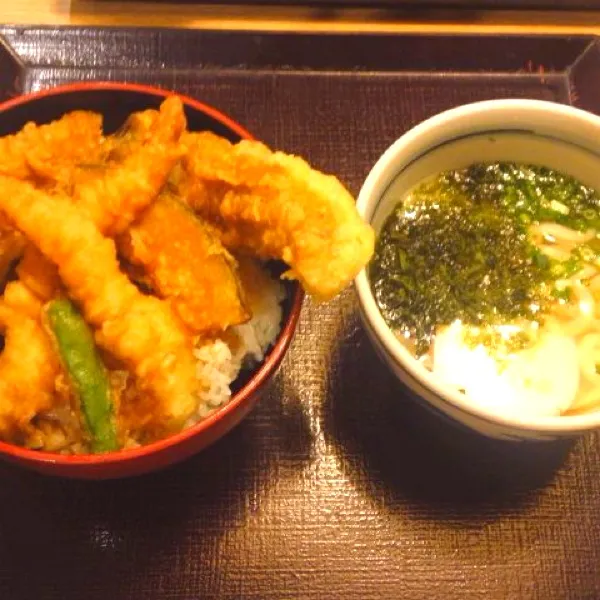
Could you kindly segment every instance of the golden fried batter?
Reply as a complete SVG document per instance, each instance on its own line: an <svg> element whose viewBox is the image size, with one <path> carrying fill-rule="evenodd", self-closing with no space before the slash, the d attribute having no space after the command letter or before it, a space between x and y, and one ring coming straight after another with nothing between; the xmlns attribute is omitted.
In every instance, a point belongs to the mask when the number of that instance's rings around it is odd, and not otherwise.
<svg viewBox="0 0 600 600"><path fill-rule="evenodd" d="M26 240L20 232L15 230L9 222L0 214L0 285L4 284L11 268L18 259L22 256L26 246Z"/></svg>
<svg viewBox="0 0 600 600"><path fill-rule="evenodd" d="M135 267L130 272L161 296L170 300L179 316L192 331L199 334L215 334L230 326L246 321L251 316L244 307L240 288L237 279L235 262L222 245L218 235L174 200L167 193L163 193L159 200L149 207L136 224L122 234L118 241L119 252ZM147 110L132 114L119 132L107 139L109 161L126 163L129 157L154 140L164 118L158 110ZM161 110L167 109L169 100L165 102ZM173 115L175 106L170 108Z"/></svg>
<svg viewBox="0 0 600 600"><path fill-rule="evenodd" d="M146 275L145 281L162 297L169 299L180 318L194 333L217 334L229 327L246 321L250 316L240 300L241 290L236 275L236 268L234 260L221 244L217 235L211 228L200 221L189 209L164 192L144 213L138 222L131 227L117 241L118 249L124 257L135 265L143 267Z"/></svg>
<svg viewBox="0 0 600 600"><path fill-rule="evenodd" d="M72 189L73 200L77 205L95 224L102 233L113 236L124 231L140 212L156 198L181 154L177 143L181 134L187 127L181 99L176 96L171 96L162 103L158 116L151 126L147 143L139 143L118 162L109 164L107 169L93 167L79 170Z"/></svg>
<svg viewBox="0 0 600 600"><path fill-rule="evenodd" d="M5 304L9 307L36 320L40 320L42 308L42 300L26 285L20 281L10 281L7 285L4 291L3 299ZM56 268L50 262L51 267Z"/></svg>
<svg viewBox="0 0 600 600"><path fill-rule="evenodd" d="M370 226L364 223L356 210L353 198L337 179L314 170L302 159L271 151L260 142L244 141L234 145L210 132L184 135L182 142L186 150L182 168L173 179L180 193L194 210L218 227L226 247L253 251L261 257L281 259L291 267L286 277L299 279L307 291L320 301L330 299L345 288L370 259L374 246L374 233Z"/></svg>
<svg viewBox="0 0 600 600"><path fill-rule="evenodd" d="M104 148L106 156L109 161L121 162L133 151L140 145L152 141L154 131L155 131L160 114L159 110L149 109L131 114L121 128L114 134L108 137L105 141Z"/></svg>
<svg viewBox="0 0 600 600"><path fill-rule="evenodd" d="M102 139L102 118L99 114L83 111L73 111L58 120L46 125L27 124L16 134L0 138L0 174L24 179L33 178L57 182L63 182L69 179L71 169L77 164L97 161L99 157Z"/></svg>
<svg viewBox="0 0 600 600"><path fill-rule="evenodd" d="M34 416L51 408L55 399L55 380L61 369L50 340L38 320L24 314L0 301L0 330L5 336L5 345L0 357L0 437L8 438L16 432L25 430Z"/></svg>
<svg viewBox="0 0 600 600"><path fill-rule="evenodd" d="M181 101L174 96L164 102L160 112L155 110L152 122L148 129L148 137L153 138L146 146L130 147L131 152L119 162L107 166L100 164L100 117L91 113L78 112L69 114L59 121L43 127L27 126L23 132L0 141L8 140L12 148L26 148L37 138L64 143L71 128L80 127L64 147L79 149L70 153L66 151L62 177L56 176L60 188L71 189L75 201L94 221L102 230L111 234L125 229L135 216L157 196L178 156L176 142L186 125ZM29 246L17 269L20 280L42 299L48 300L56 295L60 282L56 267L50 262L33 246ZM0 253L3 249L0 261L0 276L3 265L6 269L23 252L24 241L21 234L0 224ZM55 151L54 146L46 144L38 154L38 159L45 152ZM51 159L46 163L42 159L39 164L47 164L50 170L56 166ZM82 161L87 164L74 165L74 161ZM31 157L28 149L25 161ZM12 152L13 160L18 153Z"/></svg>
<svg viewBox="0 0 600 600"><path fill-rule="evenodd" d="M55 297L59 292L61 288L61 282L56 266L51 262L32 244L28 244L25 250L23 257L19 263L16 270L20 280L30 291L43 301L46 302Z"/></svg>
<svg viewBox="0 0 600 600"><path fill-rule="evenodd" d="M196 409L198 401L196 394L198 387L192 350L192 339L167 303L154 297L142 295L119 269L114 242L102 236L95 225L65 196L51 195L36 189L29 183L1 176L0 182L3 192L0 196L0 208L19 229L58 267L60 276L69 293L78 303L87 321L96 328L96 341L103 348L121 360L137 378L141 389L152 394L157 401L152 416L154 423L165 423L167 428L180 426Z"/></svg>

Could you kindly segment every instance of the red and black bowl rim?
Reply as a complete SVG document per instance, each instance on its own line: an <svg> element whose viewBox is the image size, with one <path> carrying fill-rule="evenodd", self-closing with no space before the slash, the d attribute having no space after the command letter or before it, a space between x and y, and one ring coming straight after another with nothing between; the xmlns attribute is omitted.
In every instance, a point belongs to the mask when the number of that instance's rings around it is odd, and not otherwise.
<svg viewBox="0 0 600 600"><path fill-rule="evenodd" d="M283 324L274 344L263 361L250 378L231 398L227 403L197 423L163 439L138 447L102 454L69 455L30 449L0 441L0 454L28 464L82 467L100 465L107 465L131 462L164 452L208 431L251 399L269 379L281 362L291 342L299 319L304 293L297 282L288 287L288 304ZM45 99L72 94L100 92L118 92L142 94L159 100L177 94L186 108L186 112L195 111L212 120L218 127L229 131L235 138L253 140L253 136L241 125L214 107L179 93L148 85L111 82L83 82L64 85L16 97L0 103L0 121L6 112Z"/></svg>

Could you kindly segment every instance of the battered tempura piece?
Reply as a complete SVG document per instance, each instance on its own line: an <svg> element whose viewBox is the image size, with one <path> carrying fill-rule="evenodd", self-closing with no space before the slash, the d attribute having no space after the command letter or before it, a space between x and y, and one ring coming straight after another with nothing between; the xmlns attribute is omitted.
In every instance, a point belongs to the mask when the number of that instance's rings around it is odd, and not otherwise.
<svg viewBox="0 0 600 600"><path fill-rule="evenodd" d="M114 234L125 229L138 213L155 198L164 184L179 155L176 143L186 125L181 102L176 96L166 100L154 117L148 131L149 142L145 145L139 144L119 162L107 166L100 163L107 149L101 148L101 117L92 113L80 112L70 113L61 120L46 126L27 125L19 134L0 139L0 149L5 145L8 153L4 167L16 169L15 160L23 163L20 173L25 177L32 176L31 157L35 155L39 167L34 171L38 179L42 174L40 168L47 168L46 179L53 179L57 187L69 190L74 195L74 200L105 233ZM30 246L18 267L19 278L42 299L47 300L53 298L60 283L56 270L34 247ZM21 234L12 232L9 228L0 228L0 251L5 243L10 245L2 255L6 269L19 254L17 241L22 240ZM60 143L64 144L59 157L53 157ZM40 143L38 147L29 148L36 142ZM3 166L0 158L0 173Z"/></svg>
<svg viewBox="0 0 600 600"><path fill-rule="evenodd" d="M4 284L7 278L10 269L17 260L22 256L26 246L26 241L24 237L20 232L16 231L4 217L0 214L0 284Z"/></svg>
<svg viewBox="0 0 600 600"><path fill-rule="evenodd" d="M217 234L165 192L140 218L137 224L124 232L118 240L118 251L135 266L144 283L164 298L169 299L179 316L192 331L199 334L216 334L231 326L246 321L250 316L243 304L241 291L237 279L235 261L223 247ZM108 161L122 163L125 171L132 155L143 150L145 144L152 144L157 137L156 131L166 128L164 122L179 120L172 116L168 120L160 111L148 110L132 114L119 132L106 140ZM163 103L161 111L171 110L171 115L182 108L181 104L177 107L175 98ZM103 231L103 223L90 211L92 217ZM155 168L149 163L145 168ZM130 202L126 197L122 201Z"/></svg>
<svg viewBox="0 0 600 600"><path fill-rule="evenodd" d="M36 320L40 320L42 306L42 302L40 298L34 294L30 288L21 281L11 281L6 286L3 296L4 303L9 307ZM48 263L54 268L54 264Z"/></svg>
<svg viewBox="0 0 600 600"><path fill-rule="evenodd" d="M46 257L58 266L60 277L73 299L77 301L86 319L96 330L96 342L123 362L136 376L142 391L148 392L158 401L151 416L152 420L168 429L180 426L196 409L198 400L195 394L198 387L192 350L192 340L167 303L154 297L141 294L119 269L114 242L102 236L98 230L67 197L47 194L24 182L0 176L0 208L9 218L41 251Z"/></svg>
<svg viewBox="0 0 600 600"><path fill-rule="evenodd" d="M374 232L359 216L352 197L337 179L314 170L302 159L271 151L259 142L243 141L235 145L211 133L187 134L182 139L186 151L182 169L173 179L180 193L194 210L219 228L226 248L251 250L263 258L280 258L292 268L285 276L298 279L309 293L319 300L330 299L345 288L370 259L374 245Z"/></svg>
<svg viewBox="0 0 600 600"><path fill-rule="evenodd" d="M53 182L63 182L69 179L72 168L78 164L98 161L102 138L102 118L99 114L83 111L74 111L49 124L39 126L34 123L28 123L16 134L0 138L0 174L24 179L31 178L46 180Z"/></svg>
<svg viewBox="0 0 600 600"><path fill-rule="evenodd" d="M61 287L61 283L56 266L51 262L32 244L28 244L25 250L23 257L17 267L16 271L20 281L25 286L42 301L47 302L57 295Z"/></svg>
<svg viewBox="0 0 600 600"><path fill-rule="evenodd" d="M151 141L153 136L153 132L156 128L160 114L159 110L149 109L131 114L123 125L117 132L106 139L104 145L106 160L120 162L141 144Z"/></svg>
<svg viewBox="0 0 600 600"><path fill-rule="evenodd" d="M117 241L118 249L123 256L135 265L143 267L147 282L161 297L169 299L180 318L195 333L218 334L230 326L246 321L250 316L240 300L241 290L236 275L236 266L234 260L224 248L215 232L201 221L186 207L167 193L163 193L144 213L138 222L131 227Z"/></svg>
<svg viewBox="0 0 600 600"><path fill-rule="evenodd" d="M113 236L124 231L140 212L156 198L180 156L180 149L177 143L186 126L186 122L182 103L179 97L171 96L164 101L156 118L149 129L147 144L145 139L134 145L130 149L119 161L110 163L105 170L98 166L79 170L72 189L73 200L77 205L94 223L102 233Z"/></svg>
<svg viewBox="0 0 600 600"><path fill-rule="evenodd" d="M27 429L32 418L38 414L51 408L55 399L55 379L60 370L60 366L48 336L37 319L32 318L0 301L0 331L5 335L5 345L0 357L0 437L6 438L18 431L23 431Z"/></svg>

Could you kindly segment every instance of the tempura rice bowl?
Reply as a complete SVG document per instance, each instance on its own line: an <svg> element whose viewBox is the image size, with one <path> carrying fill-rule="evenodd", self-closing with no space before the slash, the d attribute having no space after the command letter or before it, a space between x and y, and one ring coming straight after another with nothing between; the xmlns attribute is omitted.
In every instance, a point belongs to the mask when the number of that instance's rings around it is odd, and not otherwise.
<svg viewBox="0 0 600 600"><path fill-rule="evenodd" d="M189 457L220 438L244 418L254 405L279 366L291 342L299 316L303 294L297 283L277 281L281 269L276 263L264 266L271 275L271 284L264 286L264 295L253 304L253 318L247 323L236 326L230 336L235 342L227 344L220 340L209 344L199 344L195 352L198 378L206 384L197 411L180 432L142 447L132 443L125 449L104 454L77 454L77 446L65 450L64 443L50 439L41 441L46 446L56 445L63 449L60 453L28 449L0 442L0 458L47 474L90 479L124 477L159 469ZM157 107L169 93L146 86L106 83L90 83L65 86L11 100L0 105L0 135L6 135L18 130L28 121L49 122L72 110L91 110L104 114L106 130L116 129L131 112ZM189 98L182 98L190 130L208 130L234 141L251 138L250 134L238 124L216 110Z"/></svg>

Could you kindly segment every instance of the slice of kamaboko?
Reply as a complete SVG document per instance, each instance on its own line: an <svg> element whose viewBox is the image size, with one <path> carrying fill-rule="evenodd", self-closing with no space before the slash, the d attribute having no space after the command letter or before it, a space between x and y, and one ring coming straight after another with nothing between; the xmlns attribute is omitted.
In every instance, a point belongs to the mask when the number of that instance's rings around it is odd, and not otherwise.
<svg viewBox="0 0 600 600"><path fill-rule="evenodd" d="M567 410L574 401L579 385L579 367L576 343L572 338L558 333L541 333L533 346L498 359L489 348L481 344L474 346L465 343L466 328L457 322L437 333L433 350L433 371L446 384L462 390L470 401L484 409L507 418L520 418L559 415Z"/></svg>

